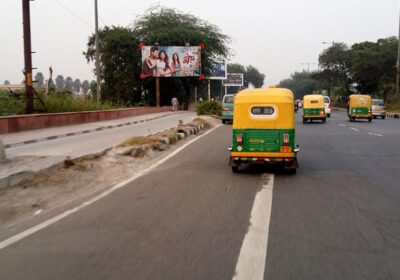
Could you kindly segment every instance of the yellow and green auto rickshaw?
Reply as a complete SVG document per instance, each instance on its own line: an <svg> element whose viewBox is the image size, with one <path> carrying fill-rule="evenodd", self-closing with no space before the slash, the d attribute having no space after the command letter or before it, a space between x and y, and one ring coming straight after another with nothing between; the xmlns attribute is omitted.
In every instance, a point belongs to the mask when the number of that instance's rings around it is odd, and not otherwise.
<svg viewBox="0 0 400 280"><path fill-rule="evenodd" d="M353 122L357 119L367 119L370 123L372 120L372 104L371 97L368 95L358 94L354 94L349 96L348 105L348 113L349 121Z"/></svg>
<svg viewBox="0 0 400 280"><path fill-rule="evenodd" d="M315 94L312 94L308 95L304 95L303 100L303 123L306 123L308 121L312 122L314 120L321 120L323 124L324 123L326 122L326 118L325 107L324 99L322 95Z"/></svg>
<svg viewBox="0 0 400 280"><path fill-rule="evenodd" d="M266 89L247 89L239 92L235 97L234 101L233 134L232 145L230 148L230 165L234 173L238 172L241 165L245 163L258 163L269 164L271 163L281 165L291 173L295 174L298 167L297 154L299 147L295 145L295 124L294 99L293 94L290 90L281 88L270 88Z"/></svg>

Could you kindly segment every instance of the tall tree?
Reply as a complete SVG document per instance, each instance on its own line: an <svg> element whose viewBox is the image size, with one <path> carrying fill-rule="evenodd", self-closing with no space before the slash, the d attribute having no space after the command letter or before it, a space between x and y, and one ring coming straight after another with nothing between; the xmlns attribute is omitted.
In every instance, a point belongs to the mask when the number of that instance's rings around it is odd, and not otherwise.
<svg viewBox="0 0 400 280"><path fill-rule="evenodd" d="M73 89L76 94L78 94L80 92L82 84L81 83L80 79L75 79L75 81L73 83Z"/></svg>
<svg viewBox="0 0 400 280"><path fill-rule="evenodd" d="M395 83L396 77L396 72L394 66L397 59L397 52L398 40L394 37L383 39L379 39L376 43L372 42L365 42L354 44L351 49L351 72L353 80L357 83L357 90L365 93L379 95L384 95L381 97L386 97L387 92L379 92L386 84Z"/></svg>
<svg viewBox="0 0 400 280"><path fill-rule="evenodd" d="M65 88L65 81L63 76L62 75L58 75L55 80L55 83L57 91L63 91Z"/></svg>
<svg viewBox="0 0 400 280"><path fill-rule="evenodd" d="M67 78L66 76L65 83L65 90L71 92L73 91L73 80L72 78L68 76Z"/></svg>
<svg viewBox="0 0 400 280"><path fill-rule="evenodd" d="M182 13L176 10L159 6L155 6L146 11L144 15L138 17L130 28L116 27L106 27L100 33L101 74L103 79L102 90L108 100L118 99L124 102L140 101L142 91L150 90L154 93L154 80L150 78L145 80L140 80L141 66L141 54L138 44L152 45L156 43L162 45L183 46L187 44L194 46L204 43L205 47L202 53L202 63L203 71L207 74L210 58L217 57L226 58L230 51L228 47L229 37L221 32L218 27L209 23L190 14ZM179 78L175 79L162 79L162 89L171 87L184 90L185 108L188 108L194 87L200 83L198 78ZM94 35L89 39L88 48L85 54L88 61L93 61L95 52ZM162 96L162 100L170 100L175 91L168 91L166 97Z"/></svg>
<svg viewBox="0 0 400 280"><path fill-rule="evenodd" d="M34 78L35 78L35 80L37 84L38 88L40 88L40 89L44 87L44 74L43 76L42 72L37 72Z"/></svg>
<svg viewBox="0 0 400 280"><path fill-rule="evenodd" d="M246 67L246 71L245 73L247 82L251 84L256 88L260 88L262 87L264 83L265 75L261 73L260 73L258 69L251 65L250 65Z"/></svg>
<svg viewBox="0 0 400 280"><path fill-rule="evenodd" d="M320 67L324 70L328 70L332 75L332 76L336 75L340 76L343 82L345 87L348 95L350 92L350 86L349 86L351 82L350 77L350 53L349 49L347 45L343 43L334 43L332 46L326 49L320 54L319 59L319 63Z"/></svg>
<svg viewBox="0 0 400 280"><path fill-rule="evenodd" d="M82 83L81 88L82 88L82 92L84 93L85 96L88 92L89 90L89 82L88 80L84 80Z"/></svg>

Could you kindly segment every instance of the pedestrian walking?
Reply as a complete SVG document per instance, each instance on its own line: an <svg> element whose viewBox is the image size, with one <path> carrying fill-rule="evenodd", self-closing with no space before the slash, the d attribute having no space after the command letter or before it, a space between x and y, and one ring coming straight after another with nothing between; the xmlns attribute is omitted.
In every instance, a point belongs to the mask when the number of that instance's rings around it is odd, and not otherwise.
<svg viewBox="0 0 400 280"><path fill-rule="evenodd" d="M171 101L172 107L172 111L174 111L174 112L178 110L179 103L178 99L174 96Z"/></svg>

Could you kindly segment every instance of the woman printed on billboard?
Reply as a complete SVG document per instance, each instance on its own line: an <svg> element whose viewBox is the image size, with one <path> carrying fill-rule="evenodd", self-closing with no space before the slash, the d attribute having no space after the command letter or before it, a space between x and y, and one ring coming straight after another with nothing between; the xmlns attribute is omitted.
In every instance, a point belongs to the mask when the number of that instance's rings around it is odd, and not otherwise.
<svg viewBox="0 0 400 280"><path fill-rule="evenodd" d="M177 53L173 53L172 58L171 64L170 65L171 73L173 77L179 77L179 73L181 70L181 66L178 54Z"/></svg>
<svg viewBox="0 0 400 280"><path fill-rule="evenodd" d="M156 72L156 76L161 77L170 77L171 75L171 71L169 63L169 61L167 53L163 50L159 52L159 57L157 61Z"/></svg>

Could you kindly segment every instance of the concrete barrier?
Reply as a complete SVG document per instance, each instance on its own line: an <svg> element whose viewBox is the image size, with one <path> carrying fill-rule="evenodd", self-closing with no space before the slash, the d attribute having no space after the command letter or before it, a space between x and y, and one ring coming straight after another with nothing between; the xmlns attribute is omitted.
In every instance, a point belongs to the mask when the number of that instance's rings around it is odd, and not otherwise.
<svg viewBox="0 0 400 280"><path fill-rule="evenodd" d="M53 127L71 125L92 122L109 120L129 117L153 113L165 112L171 110L171 106L167 106L163 107L144 107L130 108L111 110L93 111L73 112L46 114L21 115L7 116L0 116L0 134L9 133Z"/></svg>

